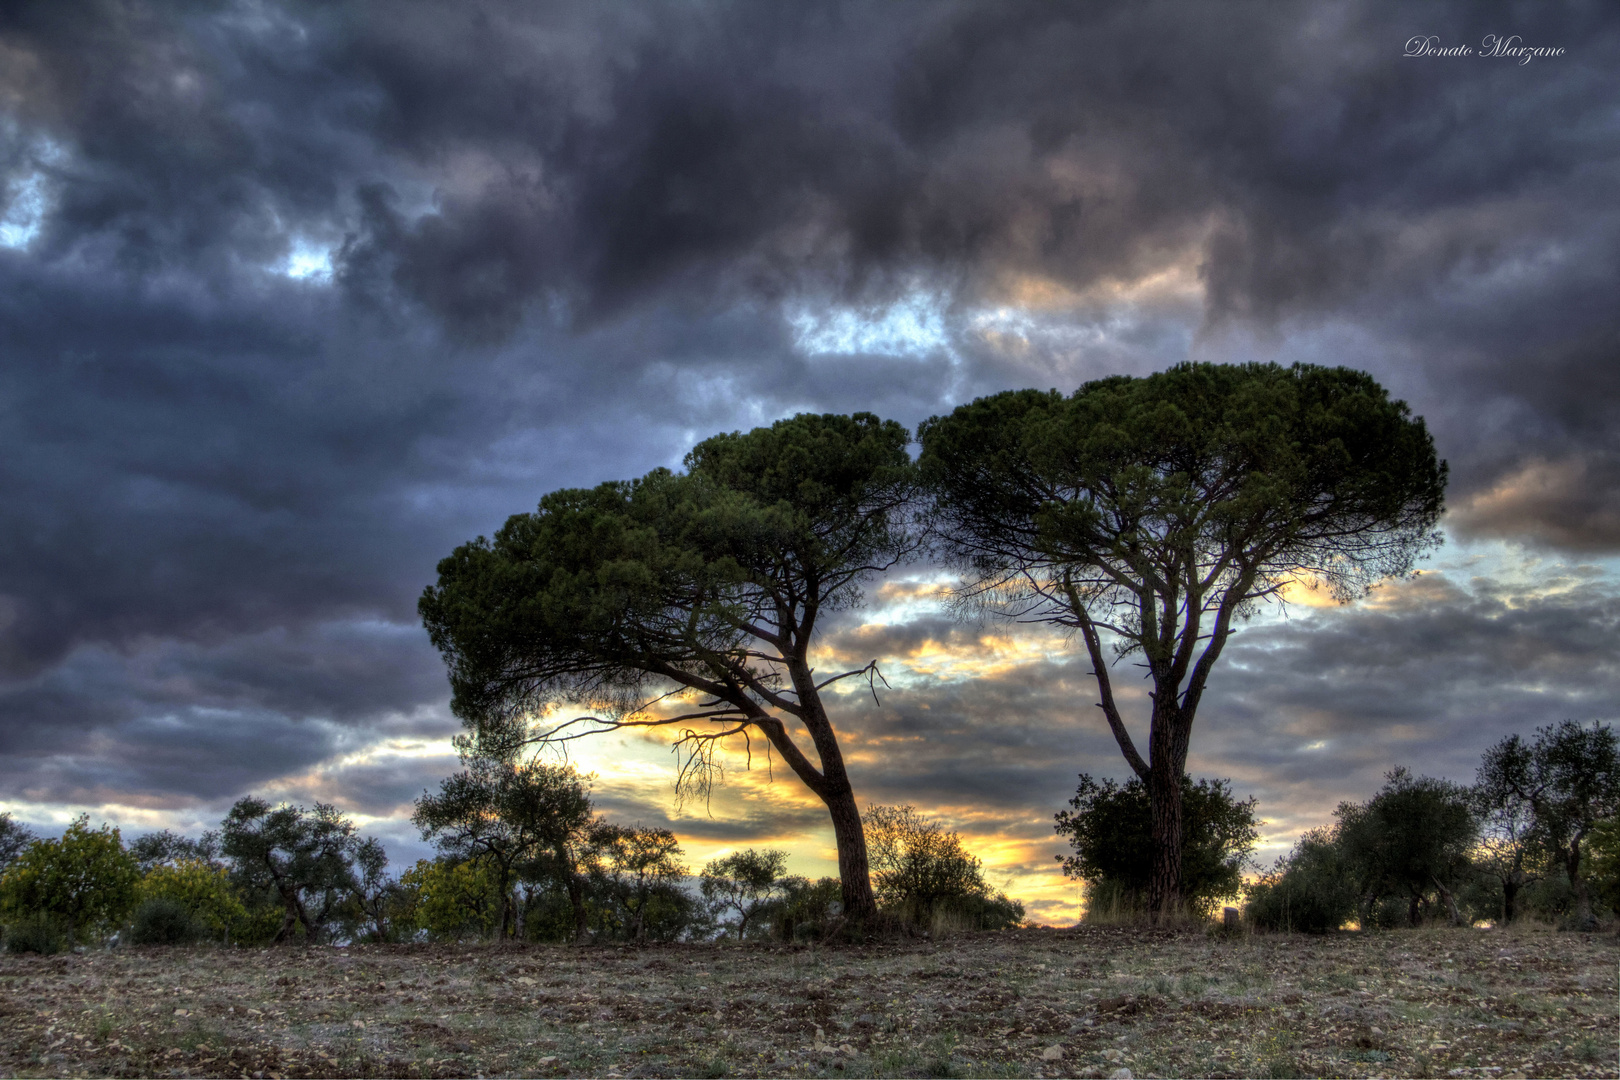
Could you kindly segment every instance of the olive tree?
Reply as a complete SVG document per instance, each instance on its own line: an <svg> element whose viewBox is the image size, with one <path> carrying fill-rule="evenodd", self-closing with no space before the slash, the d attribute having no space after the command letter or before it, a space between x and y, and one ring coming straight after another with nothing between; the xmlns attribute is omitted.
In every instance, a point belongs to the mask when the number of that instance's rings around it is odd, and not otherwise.
<svg viewBox="0 0 1620 1080"><path fill-rule="evenodd" d="M31 831L13 819L11 812L0 813L0 871L2 871L24 852L36 839Z"/></svg>
<svg viewBox="0 0 1620 1080"><path fill-rule="evenodd" d="M306 943L317 941L361 885L356 873L356 861L363 850L380 854L381 846L358 835L354 824L333 805L316 803L313 810L287 804L273 807L266 801L248 795L234 804L221 825L221 852L235 863L236 873L250 894L269 895L282 907L282 922L273 939L277 943L291 942L296 930L303 929Z"/></svg>
<svg viewBox="0 0 1620 1080"><path fill-rule="evenodd" d="M1570 720L1537 729L1533 741L1512 734L1486 752L1478 771L1476 791L1488 810L1511 811L1531 816L1530 839L1565 871L1575 898L1575 921L1588 927L1594 923L1590 890L1582 873L1583 843L1599 821L1620 814L1620 745L1611 726L1594 723L1587 727Z"/></svg>
<svg viewBox="0 0 1620 1080"><path fill-rule="evenodd" d="M844 678L876 679L875 665L829 674L816 673L809 658L822 614L858 603L863 582L914 554L921 541L910 523L916 486L905 427L866 415L801 415L752 432L714 436L690 451L682 474L658 469L639 480L552 492L534 513L514 515L494 537L465 544L438 565L439 583L423 593L420 614L449 667L453 708L484 752L508 756L524 745L557 744L613 729L670 727L677 731L677 795L705 797L722 772L721 742L739 739L750 753L758 736L826 806L833 825L846 913L860 918L875 912L862 826L852 783L821 693ZM552 713L563 706L584 707L585 716Z"/></svg>
<svg viewBox="0 0 1620 1080"><path fill-rule="evenodd" d="M790 879L786 875L786 851L745 849L725 857L712 860L700 872L700 890L705 902L717 920L735 914L738 941L745 937L750 921L771 909L780 899Z"/></svg>
<svg viewBox="0 0 1620 1080"><path fill-rule="evenodd" d="M603 895L621 915L625 935L632 940L645 940L648 930L648 914L661 902L677 902L681 880L688 876L688 867L679 860L683 853L674 834L668 829L638 826L625 826L603 822L592 833L592 872Z"/></svg>
<svg viewBox="0 0 1620 1080"><path fill-rule="evenodd" d="M920 426L921 469L934 495L933 519L955 560L969 572L959 598L1022 620L1044 621L1073 631L1087 649L1104 717L1127 763L1149 789L1155 852L1149 907L1157 913L1182 899L1182 782L1194 719L1214 668L1237 622L1294 580L1320 584L1341 601L1353 600L1387 577L1410 573L1418 557L1436 544L1447 471L1423 423L1364 372L1313 366L1184 364L1144 378L1112 377L1085 384L1073 394L1016 390L979 399ZM1111 658L1138 657L1152 683L1145 756L1139 749L1112 689Z"/></svg>
<svg viewBox="0 0 1620 1080"><path fill-rule="evenodd" d="M1473 869L1471 857L1477 846L1480 830L1475 802L1469 789L1442 779L1414 776L1403 766L1387 772L1385 785L1366 804L1344 803L1336 810L1335 840L1356 881L1361 901L1363 925L1372 925L1377 901L1391 895L1407 901L1409 924L1418 925L1431 892L1446 908L1451 925L1463 924L1455 895L1465 876Z"/></svg>
<svg viewBox="0 0 1620 1080"><path fill-rule="evenodd" d="M472 756L467 759L468 768L443 780L439 794L419 798L413 821L450 861L476 861L488 864L501 900L498 935L520 931L514 885L521 878L547 877L565 890L574 916L576 943L589 940L584 866L597 823L586 782L571 766L536 762L524 765L502 760Z"/></svg>

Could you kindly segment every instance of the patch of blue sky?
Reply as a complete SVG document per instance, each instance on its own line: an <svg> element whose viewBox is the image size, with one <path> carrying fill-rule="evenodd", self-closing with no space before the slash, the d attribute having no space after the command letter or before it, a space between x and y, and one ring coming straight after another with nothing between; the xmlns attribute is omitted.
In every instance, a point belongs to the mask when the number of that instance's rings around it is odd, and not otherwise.
<svg viewBox="0 0 1620 1080"><path fill-rule="evenodd" d="M794 333L796 347L806 355L879 355L921 358L951 351L951 336L947 325L945 296L916 289L890 304L867 307L838 306L816 309L805 304L789 310L785 316Z"/></svg>
<svg viewBox="0 0 1620 1080"><path fill-rule="evenodd" d="M11 178L5 185L3 211L0 215L0 246L18 250L26 249L40 233L50 208L50 170L66 160L66 151L59 143L45 138L29 140L19 132L15 122L0 124L0 140L14 143L22 141L31 143L21 156L32 161L32 168Z"/></svg>
<svg viewBox="0 0 1620 1080"><path fill-rule="evenodd" d="M318 283L330 282L333 272L332 249L300 237L293 240L286 258L279 268L284 275L290 278Z"/></svg>
<svg viewBox="0 0 1620 1080"><path fill-rule="evenodd" d="M39 235L47 209L46 182L43 173L35 172L11 184L4 216L0 218L0 246L20 250L25 249Z"/></svg>

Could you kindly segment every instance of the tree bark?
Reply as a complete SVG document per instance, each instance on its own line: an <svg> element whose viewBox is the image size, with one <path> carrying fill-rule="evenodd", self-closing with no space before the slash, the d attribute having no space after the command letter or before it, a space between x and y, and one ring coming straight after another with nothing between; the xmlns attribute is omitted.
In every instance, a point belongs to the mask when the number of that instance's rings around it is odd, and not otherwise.
<svg viewBox="0 0 1620 1080"><path fill-rule="evenodd" d="M1574 922L1579 929L1593 929L1596 925L1596 919L1593 913L1590 892L1586 882L1579 876L1581 857L1579 837L1570 841L1565 851L1566 871L1570 881L1575 900Z"/></svg>
<svg viewBox="0 0 1620 1080"><path fill-rule="evenodd" d="M1182 902L1182 858L1183 836L1182 805L1182 777L1190 732L1190 717L1184 717L1174 705L1174 688L1160 683L1154 702L1154 711L1150 733L1149 786L1154 862L1149 881L1149 899L1150 917L1155 924L1174 914Z"/></svg>
<svg viewBox="0 0 1620 1080"><path fill-rule="evenodd" d="M1154 860L1149 889L1150 918L1157 924L1180 904L1182 877L1182 793L1178 772L1156 751L1153 756L1150 790L1151 822L1154 850Z"/></svg>
<svg viewBox="0 0 1620 1080"><path fill-rule="evenodd" d="M876 916L877 909L870 879L870 870L863 825L834 730L821 703L811 671L801 658L796 657L788 668L803 711L801 718L815 746L821 764L819 788L811 785L827 807L832 821L838 855L843 911L846 918L862 920Z"/></svg>
<svg viewBox="0 0 1620 1080"><path fill-rule="evenodd" d="M863 826L852 790L846 781L840 792L829 791L824 798L832 820L838 856L843 912L846 917L862 920L876 915L877 908L871 884L868 856Z"/></svg>
<svg viewBox="0 0 1620 1080"><path fill-rule="evenodd" d="M555 851L566 883L566 887L575 922L575 945L584 945L590 941L588 915L584 899L584 891L578 874L564 849L560 848Z"/></svg>
<svg viewBox="0 0 1620 1080"><path fill-rule="evenodd" d="M1511 924L1516 916L1516 895L1519 889L1519 883L1510 879L1504 879L1502 884L1504 897L1503 904L1504 924Z"/></svg>

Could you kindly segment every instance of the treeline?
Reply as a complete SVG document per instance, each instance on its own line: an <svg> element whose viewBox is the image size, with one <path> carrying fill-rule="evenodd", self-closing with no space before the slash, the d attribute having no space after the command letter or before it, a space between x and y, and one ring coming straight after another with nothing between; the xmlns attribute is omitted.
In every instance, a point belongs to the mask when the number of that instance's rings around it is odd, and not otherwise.
<svg viewBox="0 0 1620 1080"><path fill-rule="evenodd" d="M1513 734L1485 753L1472 787L1393 769L1382 789L1366 802L1341 804L1332 825L1310 832L1248 891L1247 916L1259 927L1323 933L1353 920L1370 929L1442 920L1460 926L1486 920L1500 925L1528 916L1574 929L1594 928L1600 915L1620 911L1620 773L1614 730L1605 724L1586 727L1567 721L1537 730L1531 740Z"/></svg>
<svg viewBox="0 0 1620 1080"><path fill-rule="evenodd" d="M354 823L332 806L276 806L249 796L232 807L219 828L193 840L164 830L124 843L116 827L92 829L83 815L58 839L35 839L4 814L0 819L0 916L12 951L55 952L79 943L122 942L151 945L510 940L549 942L814 939L838 932L842 918L839 881L790 875L785 851L747 849L707 863L694 878L672 831L610 822L594 812L587 780L570 767L475 759L418 801L413 820L439 852L393 875L380 841L360 835ZM882 911L891 924L937 932L1010 927L1023 921L1023 906L991 887L959 836L908 807L872 806L863 816L873 853L873 878Z"/></svg>
<svg viewBox="0 0 1620 1080"><path fill-rule="evenodd" d="M1403 767L1388 772L1384 786L1366 802L1340 804L1331 825L1305 833L1290 853L1253 881L1244 880L1259 833L1254 800L1235 800L1226 781L1182 779L1183 916L1197 921L1213 918L1224 904L1241 902L1250 925L1261 929L1324 932L1353 921L1366 929L1444 922L1454 925L1505 924L1526 916L1572 928L1592 928L1601 916L1620 914L1620 761L1612 728L1565 722L1537 730L1531 739L1511 735L1485 753L1472 786L1413 774ZM1135 777L1124 785L1083 775L1070 809L1056 815L1056 831L1069 840L1074 852L1059 858L1066 874L1084 884L1089 922L1132 921L1146 917L1154 855L1149 793Z"/></svg>

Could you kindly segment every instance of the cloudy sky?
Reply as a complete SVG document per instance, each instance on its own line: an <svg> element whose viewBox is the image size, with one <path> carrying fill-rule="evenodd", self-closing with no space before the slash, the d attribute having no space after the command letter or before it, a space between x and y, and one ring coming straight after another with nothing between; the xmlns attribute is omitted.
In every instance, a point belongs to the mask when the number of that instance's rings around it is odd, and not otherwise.
<svg viewBox="0 0 1620 1080"><path fill-rule="evenodd" d="M1344 609L1305 593L1251 621L1228 646L1194 731L1193 768L1257 797L1271 857L1345 798L1367 798L1391 765L1466 780L1489 743L1544 723L1620 716L1620 14L1611 5L808 3L95 3L92 10L47 1L0 10L0 806L48 833L82 810L132 831L206 828L242 793L339 803L408 860L426 851L406 821L412 799L454 768L446 677L414 613L439 557L555 490L675 465L694 440L804 411L870 410L910 425L987 392L1149 372L1183 360L1341 363L1368 370L1426 419L1452 472L1445 544L1417 577ZM867 606L827 631L825 654L879 660L893 689L836 701L863 800L912 803L949 820L1042 920L1072 919L1077 891L1056 875L1050 820L1082 772L1124 775L1073 644L1030 627L954 623L939 604L950 575L919 565L871 587ZM801 873L832 871L824 814L784 769L736 771L710 807L674 807L667 747L608 741L578 750L608 814L677 829L693 862L744 845L789 847ZM1561 55L1489 55L1489 37L1513 38ZM1412 37L1472 54L1404 56Z"/></svg>

